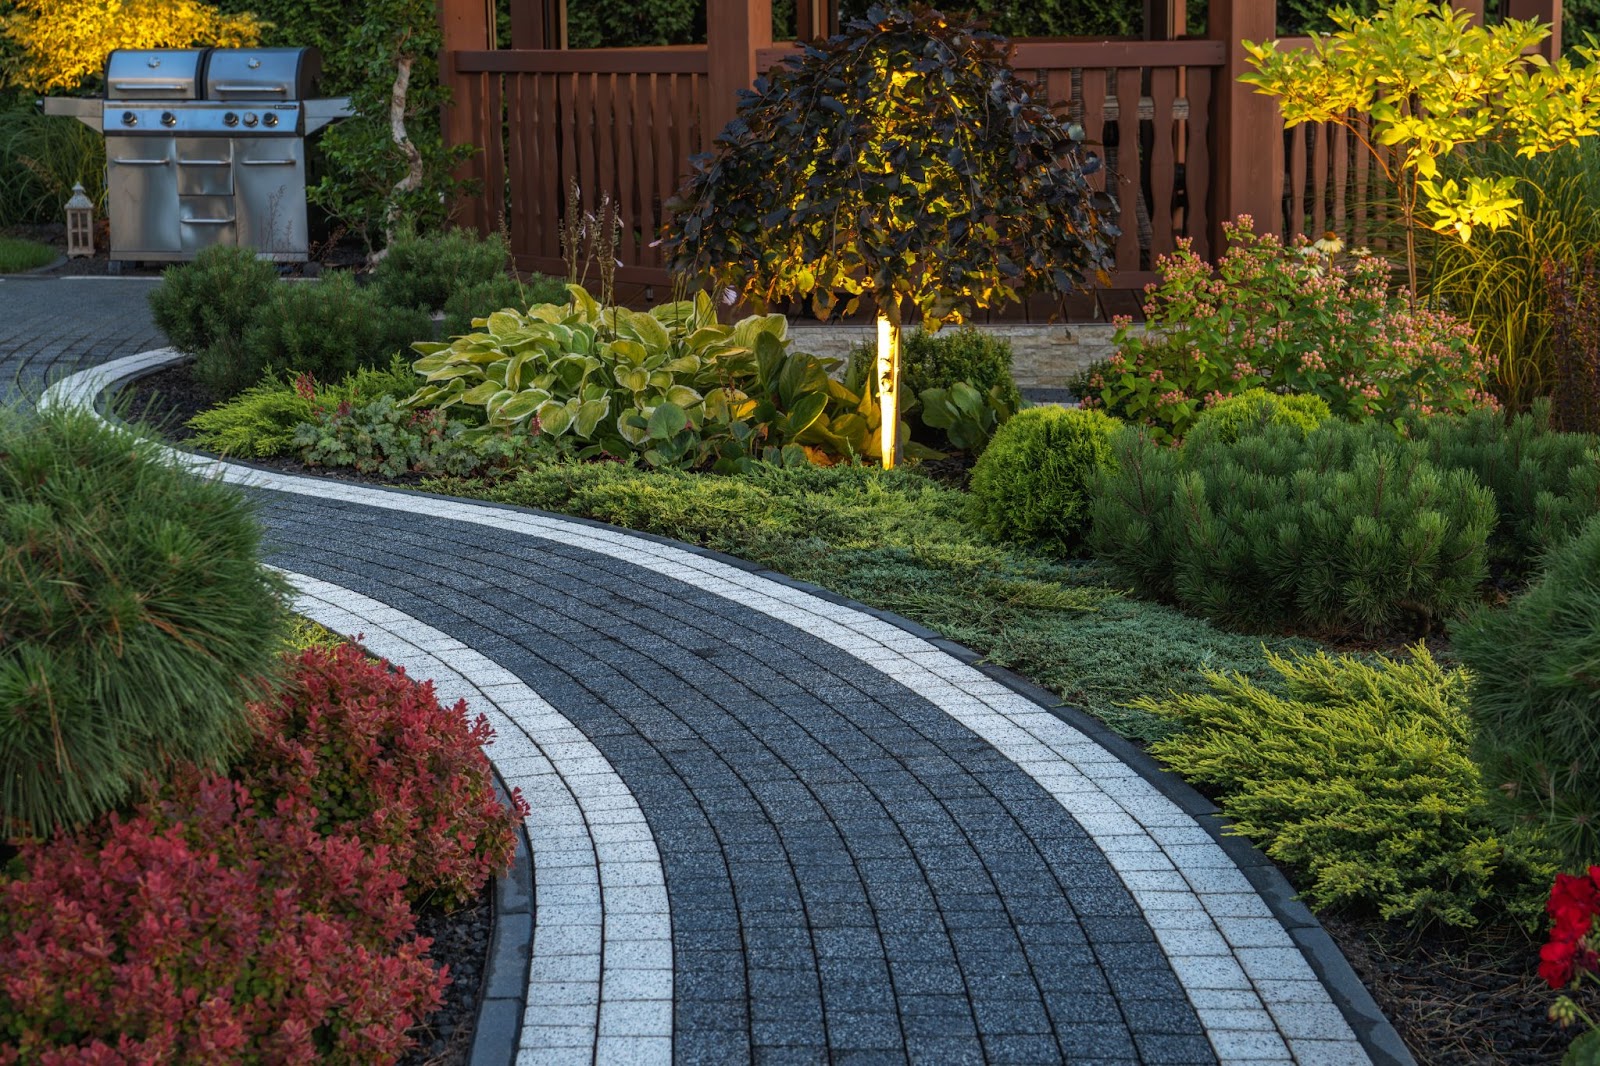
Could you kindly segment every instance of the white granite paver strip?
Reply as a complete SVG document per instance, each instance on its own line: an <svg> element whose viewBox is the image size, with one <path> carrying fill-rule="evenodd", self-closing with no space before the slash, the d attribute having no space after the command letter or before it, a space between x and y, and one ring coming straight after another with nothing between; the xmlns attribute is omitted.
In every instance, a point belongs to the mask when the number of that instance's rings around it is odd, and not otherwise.
<svg viewBox="0 0 1600 1066"><path fill-rule="evenodd" d="M671 926L660 858L636 801L602 755L526 684L505 681L506 673L472 649L359 593L309 577L280 570L298 590L294 609L408 671L414 678L431 679L442 704L466 699L470 713L485 713L497 735L487 751L509 786L519 788L533 809L525 821L533 853L535 924L518 1066L554 1061L590 1064L598 1060L607 1017L626 1017L653 1037L671 1037L670 1009L664 1019L654 1002L672 998ZM626 862L606 861L611 844L597 844L590 827L624 822L643 831L630 843ZM642 1042L630 1063L670 1063L671 1039ZM605 924L607 913L630 913L643 921L621 931ZM652 967L646 980L630 967L629 959L648 959ZM440 648L439 658L418 655L416 646ZM559 743L547 739L557 730L536 726L560 722ZM648 1010L626 1014L641 1002Z"/></svg>
<svg viewBox="0 0 1600 1066"><path fill-rule="evenodd" d="M1285 1028L1272 1020L1303 1005L1334 1006L1285 928L1274 919L1250 927L1250 947L1235 943L1225 955L1194 953L1226 939L1224 919L1273 918L1270 908L1237 874L1235 862L1181 808L1095 741L1027 698L1006 689L937 647L881 619L680 547L561 518L263 471L177 452L197 472L256 487L465 522L572 546L684 581L701 591L793 625L877 670L930 701L1016 763L1073 814L1125 883L1150 922L1181 984L1202 1015L1221 1016L1207 998L1215 991L1231 992L1229 1018L1251 1020L1241 1028L1207 1026L1209 1041L1222 1063L1295 1063L1291 1042L1304 1048L1301 1059L1361 1064L1371 1059L1337 1009L1318 1011L1317 1040L1296 1026ZM169 349L126 358L65 378L48 392L44 401L89 404L110 383L179 358ZM602 1060L626 1046L630 1062L638 1062L648 1046L603 1034L597 1046ZM670 1011L624 1016L667 1019L661 1046L670 1050ZM1182 873L1184 885L1152 874Z"/></svg>

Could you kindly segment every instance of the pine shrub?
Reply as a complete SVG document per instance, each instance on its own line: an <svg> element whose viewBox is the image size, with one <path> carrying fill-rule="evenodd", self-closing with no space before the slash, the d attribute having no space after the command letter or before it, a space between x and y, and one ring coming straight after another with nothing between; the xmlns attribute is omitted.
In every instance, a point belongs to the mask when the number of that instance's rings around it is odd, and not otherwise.
<svg viewBox="0 0 1600 1066"><path fill-rule="evenodd" d="M1422 446L1399 439L1387 425L1328 422L1307 436L1293 425L1264 426L1231 444L1204 439L1181 449L1161 448L1146 433L1125 428L1111 442L1114 460L1096 484L1090 545L1096 556L1111 563L1145 595L1168 600L1231 626L1261 631L1286 626L1313 633L1423 633L1469 606L1485 573L1486 541L1494 520L1494 498L1468 471L1435 469Z"/></svg>
<svg viewBox="0 0 1600 1066"><path fill-rule="evenodd" d="M200 252L192 263L167 267L160 286L150 293L149 300L155 322L174 346L185 353L201 355L227 339L239 337L253 321L276 287L276 270L272 264L258 259L250 249L217 245ZM200 371L201 379L211 385L212 370L209 365Z"/></svg>
<svg viewBox="0 0 1600 1066"><path fill-rule="evenodd" d="M348 274L332 274L315 283L280 285L237 344L215 345L197 360L196 374L223 395L232 395L274 372L293 376L304 372L322 381L335 381L359 368L385 365L396 352L407 350L412 342L433 336L433 325L425 312L409 306L386 303L378 292L359 287Z"/></svg>
<svg viewBox="0 0 1600 1066"><path fill-rule="evenodd" d="M1553 429L1550 402L1540 399L1531 411L1508 418L1500 412L1484 410L1460 417L1437 416L1412 423L1410 433L1423 444L1429 461L1438 468L1469 471L1494 494L1498 518L1490 543L1492 559L1513 576L1528 573L1545 553L1570 539L1600 508L1600 438L1584 433L1564 433Z"/></svg>
<svg viewBox="0 0 1600 1066"><path fill-rule="evenodd" d="M352 832L368 850L386 848L386 863L405 877L408 897L451 907L471 900L489 877L511 864L516 829L528 807L515 795L516 810L503 808L495 793L490 765L483 749L494 734L483 714L469 720L464 700L446 709L434 697L432 682L417 683L382 662L370 660L354 645L342 644L330 650L311 647L299 655L290 684L259 706L264 735L240 766L240 777L263 804L286 797L316 809L321 832Z"/></svg>
<svg viewBox="0 0 1600 1066"><path fill-rule="evenodd" d="M1548 879L1547 855L1520 833L1501 840L1486 821L1480 774L1472 759L1466 672L1441 668L1419 644L1408 661L1317 655L1268 656L1280 684L1265 687L1239 675L1207 671L1210 692L1141 699L1134 705L1179 723L1183 730L1154 744L1151 751L1186 778L1210 788L1234 830L1259 843L1270 857L1300 872L1294 881L1312 907L1369 910L1388 920L1468 926L1497 911L1530 912L1539 905L1528 889Z"/></svg>
<svg viewBox="0 0 1600 1066"><path fill-rule="evenodd" d="M1494 807L1509 825L1536 824L1560 850L1563 866L1574 871L1600 860L1600 519L1592 519L1580 534L1552 553L1536 585L1505 609L1479 612L1454 632L1456 649L1473 674L1472 709L1478 732L1477 753Z"/></svg>
<svg viewBox="0 0 1600 1066"><path fill-rule="evenodd" d="M442 308L444 313L443 332L445 336L459 336L471 332L473 319L487 318L493 312L510 307L524 310L539 304L564 304L570 299L564 283L557 279L537 275L527 283L505 273L494 277L461 284L445 300Z"/></svg>
<svg viewBox="0 0 1600 1066"><path fill-rule="evenodd" d="M972 471L970 490L970 514L976 525L1002 540L1035 545L1057 553L1071 553L1079 548L1087 525L1092 487L1112 457L1110 438L1118 423L1101 412L1048 406L1021 411L1000 428Z"/></svg>
<svg viewBox="0 0 1600 1066"><path fill-rule="evenodd" d="M1328 404L1319 397L1306 394L1281 395L1262 389L1253 389L1225 399L1201 411L1189 433L1189 441L1199 438L1202 444L1211 439L1228 445L1259 427L1274 425L1292 426L1307 434L1332 417Z"/></svg>
<svg viewBox="0 0 1600 1066"><path fill-rule="evenodd" d="M284 628L283 585L259 563L260 532L248 502L236 489L193 476L85 412L54 409L37 416L0 412L0 838L79 824L121 803L144 778L161 779L179 760L217 766L235 754L248 726L247 700L258 691L258 680L274 671Z"/></svg>
<svg viewBox="0 0 1600 1066"><path fill-rule="evenodd" d="M510 249L504 237L498 234L483 237L472 231L455 229L433 234L411 234L399 236L389 245L375 272L374 282L382 301L392 307L421 309L428 312L443 310L452 294L463 288L471 288L507 277Z"/></svg>

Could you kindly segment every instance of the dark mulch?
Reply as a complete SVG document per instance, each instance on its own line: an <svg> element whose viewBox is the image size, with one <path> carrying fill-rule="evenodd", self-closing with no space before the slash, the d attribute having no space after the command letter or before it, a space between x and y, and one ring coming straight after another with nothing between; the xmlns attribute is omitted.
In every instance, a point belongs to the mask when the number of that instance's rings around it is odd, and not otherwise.
<svg viewBox="0 0 1600 1066"><path fill-rule="evenodd" d="M493 922L492 882L487 883L474 901L448 913L436 908L423 908L418 912L417 935L433 940L430 954L436 963L448 967L451 980L445 991L443 1005L422 1024L410 1032L417 1044L398 1061L398 1066L463 1066L469 1059Z"/></svg>
<svg viewBox="0 0 1600 1066"><path fill-rule="evenodd" d="M1542 941L1515 926L1419 935L1375 922L1359 922L1323 917L1323 923L1422 1066L1548 1066L1559 1061L1577 1031L1561 1029L1546 1013L1556 996L1536 973ZM1592 1017L1600 1007L1600 993L1591 990L1578 999Z"/></svg>

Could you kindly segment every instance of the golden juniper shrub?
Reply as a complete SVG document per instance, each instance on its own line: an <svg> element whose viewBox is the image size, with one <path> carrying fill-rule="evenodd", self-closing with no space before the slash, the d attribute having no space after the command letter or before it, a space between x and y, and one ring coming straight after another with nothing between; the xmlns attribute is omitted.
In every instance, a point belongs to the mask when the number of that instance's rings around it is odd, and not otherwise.
<svg viewBox="0 0 1600 1066"><path fill-rule="evenodd" d="M1190 781L1211 787L1234 830L1254 840L1274 859L1295 869L1295 883L1312 907L1374 911L1385 919L1469 927L1494 910L1536 907L1527 891L1545 881L1530 868L1547 869L1545 857L1527 839L1498 837L1484 819L1482 779L1471 757L1467 672L1441 667L1420 644L1405 659L1315 655L1266 656L1282 683L1266 688L1236 674L1206 673L1210 693L1139 699L1133 705L1177 722L1183 730L1153 745L1154 753Z"/></svg>

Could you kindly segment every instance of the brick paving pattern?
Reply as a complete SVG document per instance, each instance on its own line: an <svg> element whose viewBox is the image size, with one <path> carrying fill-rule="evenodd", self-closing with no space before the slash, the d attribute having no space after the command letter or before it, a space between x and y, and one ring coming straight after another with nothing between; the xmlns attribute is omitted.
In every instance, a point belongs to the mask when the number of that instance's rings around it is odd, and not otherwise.
<svg viewBox="0 0 1600 1066"><path fill-rule="evenodd" d="M547 798L530 818L538 925L520 1062L822 1062L1365 1063L1369 1057L1279 918L1207 830L1109 752L1053 715L918 637L855 609L660 541L527 512L217 466L259 497L274 562L311 590L307 605L345 616L344 631L382 627L398 658L487 704L507 745L491 752L508 781ZM33 382L149 344L148 320L133 309L118 338L33 356L24 342L0 340L0 372L27 364ZM600 882L603 963L616 995L596 987L592 940L563 926L579 916L593 930L594 878ZM86 374L60 391L88 397L103 384ZM541 970L538 937L552 943Z"/></svg>
<svg viewBox="0 0 1600 1066"><path fill-rule="evenodd" d="M165 344L166 340L152 324L145 301L160 279L96 278L65 280L50 278L17 277L0 279L0 402L19 398L36 399L46 386L74 371Z"/></svg>

